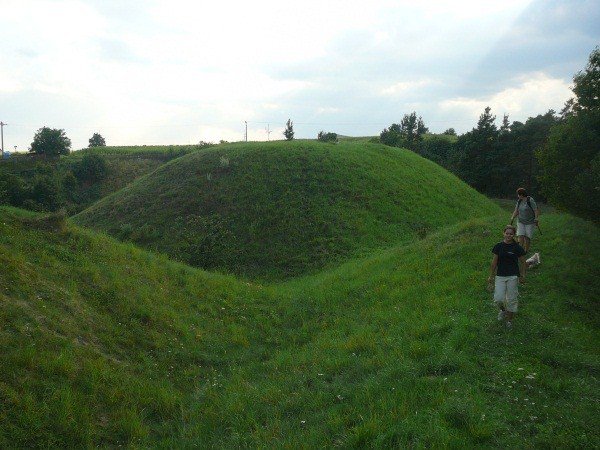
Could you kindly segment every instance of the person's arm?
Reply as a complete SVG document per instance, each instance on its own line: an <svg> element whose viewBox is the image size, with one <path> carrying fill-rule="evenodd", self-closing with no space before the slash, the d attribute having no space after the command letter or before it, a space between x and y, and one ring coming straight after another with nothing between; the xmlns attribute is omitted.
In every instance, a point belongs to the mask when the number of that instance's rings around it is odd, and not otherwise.
<svg viewBox="0 0 600 450"><path fill-rule="evenodd" d="M535 214L535 219L534 219L537 224L539 221L540 212L540 208L538 207L534 210Z"/></svg>
<svg viewBox="0 0 600 450"><path fill-rule="evenodd" d="M498 262L498 255L495 254L492 260L492 262L490 268L490 274L487 280L490 284L493 280L494 276L495 276Z"/></svg>
<svg viewBox="0 0 600 450"><path fill-rule="evenodd" d="M525 255L519 256L520 268L519 282L522 283L525 281L525 277L527 269L527 265Z"/></svg>
<svg viewBox="0 0 600 450"><path fill-rule="evenodd" d="M518 216L518 206L516 206L512 214L510 221L510 225L512 225L514 220L514 218Z"/></svg>

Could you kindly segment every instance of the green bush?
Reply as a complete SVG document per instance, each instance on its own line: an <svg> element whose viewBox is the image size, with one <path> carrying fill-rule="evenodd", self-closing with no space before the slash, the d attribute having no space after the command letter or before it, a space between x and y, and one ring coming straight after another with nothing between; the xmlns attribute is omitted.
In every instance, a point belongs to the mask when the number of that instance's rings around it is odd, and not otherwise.
<svg viewBox="0 0 600 450"><path fill-rule="evenodd" d="M419 152L422 156L433 161L442 166L448 168L448 161L453 149L453 143L447 138L440 136L432 136L420 143Z"/></svg>
<svg viewBox="0 0 600 450"><path fill-rule="evenodd" d="M317 139L322 142L329 142L334 143L338 141L338 137L337 133L320 131L318 134Z"/></svg>
<svg viewBox="0 0 600 450"><path fill-rule="evenodd" d="M92 153L86 153L80 161L76 162L73 167L73 172L80 183L93 183L105 179L108 173L108 167L105 159L100 155Z"/></svg>
<svg viewBox="0 0 600 450"><path fill-rule="evenodd" d="M53 211L64 205L64 199L62 187L59 179L51 175L41 174L43 175L37 175L33 182L31 193L31 199L35 205L33 209L43 211Z"/></svg>
<svg viewBox="0 0 600 450"><path fill-rule="evenodd" d="M24 202L28 195L27 185L22 178L10 173L0 173L0 204L6 204L14 206L20 206Z"/></svg>

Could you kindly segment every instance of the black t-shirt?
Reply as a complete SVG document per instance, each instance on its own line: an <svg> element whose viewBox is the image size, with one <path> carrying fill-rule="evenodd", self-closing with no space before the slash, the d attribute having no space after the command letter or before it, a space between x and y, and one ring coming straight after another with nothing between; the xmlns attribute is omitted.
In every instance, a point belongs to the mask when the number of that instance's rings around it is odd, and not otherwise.
<svg viewBox="0 0 600 450"><path fill-rule="evenodd" d="M499 276L520 276L518 262L519 257L525 255L525 250L516 242L508 244L502 241L496 244L492 249L492 253L498 255L497 274Z"/></svg>

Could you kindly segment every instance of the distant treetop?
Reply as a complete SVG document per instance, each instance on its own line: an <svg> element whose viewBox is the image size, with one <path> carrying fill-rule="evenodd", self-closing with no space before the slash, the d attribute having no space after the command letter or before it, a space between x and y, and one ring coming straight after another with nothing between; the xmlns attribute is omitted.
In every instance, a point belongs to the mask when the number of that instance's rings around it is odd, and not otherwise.
<svg viewBox="0 0 600 450"><path fill-rule="evenodd" d="M449 135L456 136L456 132L454 128L449 128L442 133L445 135Z"/></svg>
<svg viewBox="0 0 600 450"><path fill-rule="evenodd" d="M101 147L106 146L106 142L104 138L98 133L94 133L92 137L92 138L89 139L89 146L87 147Z"/></svg>
<svg viewBox="0 0 600 450"><path fill-rule="evenodd" d="M286 127L283 133L287 141L292 140L293 140L294 136L293 123L290 118L288 120L286 124Z"/></svg>
<svg viewBox="0 0 600 450"><path fill-rule="evenodd" d="M69 154L71 145L71 140L66 135L64 129L52 129L47 127L43 127L37 130L29 151L39 155L45 155L51 157L57 157L63 154Z"/></svg>

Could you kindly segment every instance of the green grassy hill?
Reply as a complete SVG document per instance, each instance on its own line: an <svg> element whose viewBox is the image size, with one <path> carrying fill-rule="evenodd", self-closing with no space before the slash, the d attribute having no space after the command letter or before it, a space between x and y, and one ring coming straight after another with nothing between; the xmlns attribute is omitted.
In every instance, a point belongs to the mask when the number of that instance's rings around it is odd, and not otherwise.
<svg viewBox="0 0 600 450"><path fill-rule="evenodd" d="M522 290L521 309L511 332L498 325L485 285L493 244L499 240L506 212L441 228L420 240L382 250L321 273L267 287L197 270L60 221L0 207L0 442L1 447L156 447L160 448L215 447L359 448L370 447L561 447L598 448L600 351L598 346L600 282L593 258L600 250L597 226L566 215L544 215L544 235L535 240L534 249L542 252L542 265L532 272Z"/></svg>
<svg viewBox="0 0 600 450"><path fill-rule="evenodd" d="M279 279L315 271L348 258L365 254L374 249L421 238L440 227L470 218L498 212L498 207L445 170L407 150L360 142L342 142L336 145L306 141L224 145L199 151L174 160L116 193L103 199L74 218L78 224L106 231L115 236L167 254L171 257L199 267L233 273L254 278Z"/></svg>

